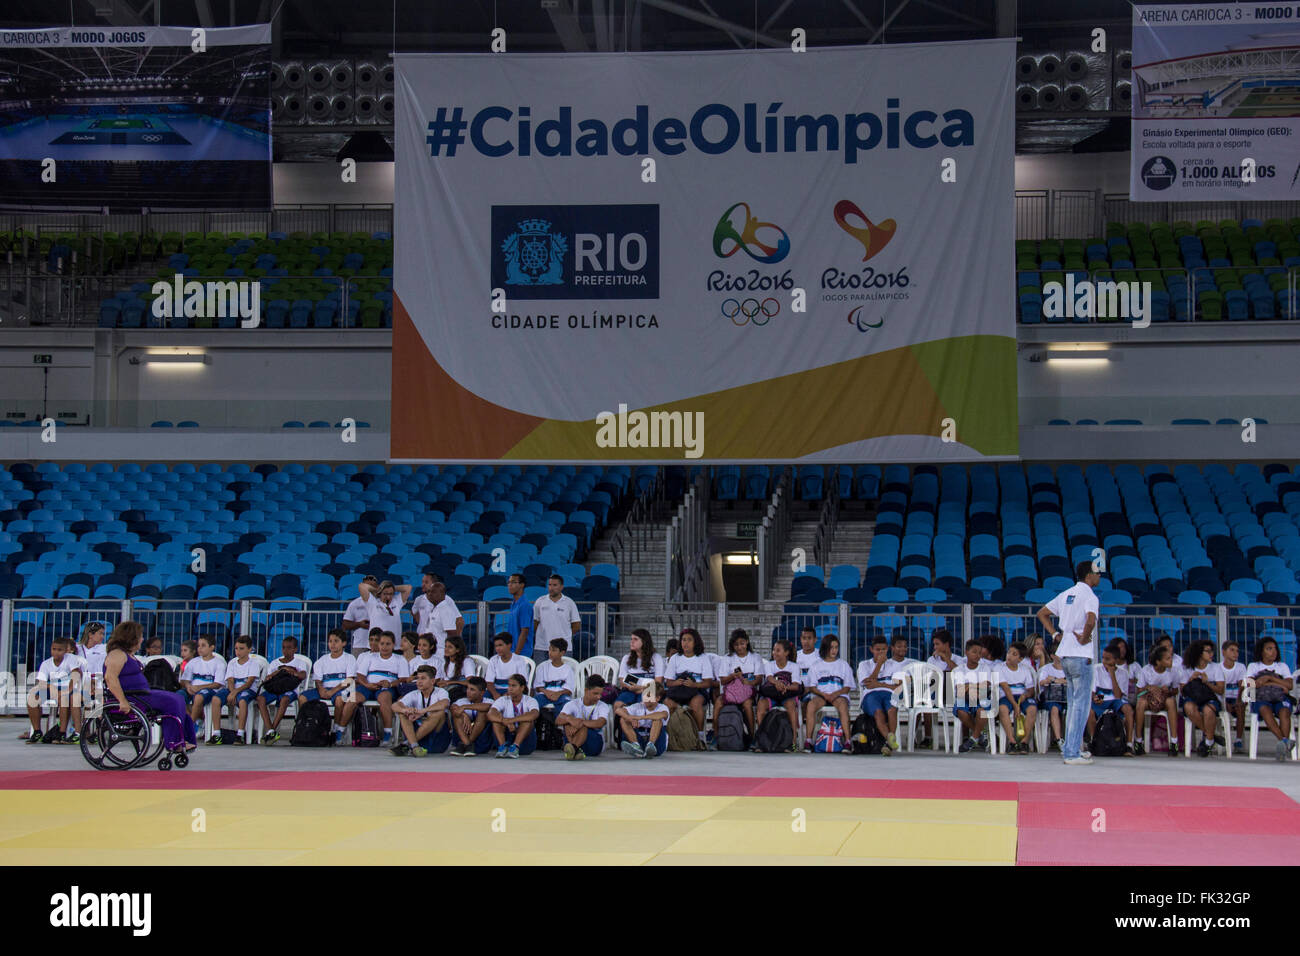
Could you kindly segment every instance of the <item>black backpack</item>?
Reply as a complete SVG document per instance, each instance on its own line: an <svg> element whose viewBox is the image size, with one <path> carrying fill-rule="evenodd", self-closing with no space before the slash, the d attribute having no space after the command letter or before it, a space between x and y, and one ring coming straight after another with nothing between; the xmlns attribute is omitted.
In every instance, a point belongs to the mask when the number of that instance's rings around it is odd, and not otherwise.
<svg viewBox="0 0 1300 956"><path fill-rule="evenodd" d="M881 754L886 741L880 733L873 716L860 713L851 726L850 741L852 753L856 754L877 755Z"/></svg>
<svg viewBox="0 0 1300 956"><path fill-rule="evenodd" d="M1124 720L1122 715L1115 711L1105 711L1097 722L1091 745L1091 752L1094 756L1111 757L1124 755L1127 750L1127 744Z"/></svg>
<svg viewBox="0 0 1300 956"><path fill-rule="evenodd" d="M353 746L370 748L380 746L383 732L379 711L375 708L368 708L363 705L356 709L352 722L352 737L351 742Z"/></svg>
<svg viewBox="0 0 1300 956"><path fill-rule="evenodd" d="M288 669L280 669L264 681L261 689L267 693L277 695L286 694L296 689L301 681Z"/></svg>
<svg viewBox="0 0 1300 956"><path fill-rule="evenodd" d="M142 672L145 679L151 689L170 692L179 692L181 688L174 669L167 660L160 658L148 662L144 667Z"/></svg>
<svg viewBox="0 0 1300 956"><path fill-rule="evenodd" d="M715 744L718 751L738 752L748 749L747 730L740 705L725 706L718 715Z"/></svg>
<svg viewBox="0 0 1300 956"><path fill-rule="evenodd" d="M788 714L783 710L774 708L767 713L757 728L755 742L759 750L766 753L780 753L789 751L795 741Z"/></svg>
<svg viewBox="0 0 1300 956"><path fill-rule="evenodd" d="M303 703L298 711L290 741L291 746L316 747L332 746L333 741L331 714L328 707L323 701L315 700Z"/></svg>
<svg viewBox="0 0 1300 956"><path fill-rule="evenodd" d="M536 750L561 750L564 745L563 736L556 724L557 714L555 708L544 708L539 709L539 715L535 723L537 738Z"/></svg>

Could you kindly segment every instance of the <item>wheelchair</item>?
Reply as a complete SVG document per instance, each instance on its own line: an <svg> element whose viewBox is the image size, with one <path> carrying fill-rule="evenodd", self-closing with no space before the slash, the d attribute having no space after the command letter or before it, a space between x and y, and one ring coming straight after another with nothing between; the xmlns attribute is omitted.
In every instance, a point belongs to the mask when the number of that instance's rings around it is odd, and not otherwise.
<svg viewBox="0 0 1300 956"><path fill-rule="evenodd" d="M183 742L174 750L165 747L161 723L167 719L180 723L174 716L150 712L142 702L128 697L130 713L120 713L116 700L107 700L99 713L83 720L80 746L84 759L97 770L124 770L146 766L156 761L158 770L167 771L173 767L185 768L190 761Z"/></svg>

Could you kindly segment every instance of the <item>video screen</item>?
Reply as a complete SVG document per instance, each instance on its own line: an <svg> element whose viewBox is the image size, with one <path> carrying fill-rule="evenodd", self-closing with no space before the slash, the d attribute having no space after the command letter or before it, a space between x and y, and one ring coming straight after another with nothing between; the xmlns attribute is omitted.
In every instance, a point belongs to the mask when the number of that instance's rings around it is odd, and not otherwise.
<svg viewBox="0 0 1300 956"><path fill-rule="evenodd" d="M188 29L154 28L127 31L62 29L5 32L0 43L0 192L8 201L28 205L108 207L112 209L225 207L264 208L271 206L270 51L268 42L246 42L259 28L202 31L201 39Z"/></svg>

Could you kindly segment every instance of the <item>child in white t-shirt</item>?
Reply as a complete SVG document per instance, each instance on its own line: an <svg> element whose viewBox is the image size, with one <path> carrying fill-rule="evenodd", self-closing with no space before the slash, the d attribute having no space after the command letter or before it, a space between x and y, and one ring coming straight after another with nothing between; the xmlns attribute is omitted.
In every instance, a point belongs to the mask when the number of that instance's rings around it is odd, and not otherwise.
<svg viewBox="0 0 1300 956"><path fill-rule="evenodd" d="M1177 697L1179 686L1179 675L1172 663L1172 649L1170 644L1157 643L1152 650L1149 664L1142 668L1138 678L1138 693L1136 706L1134 750L1137 755L1145 754L1145 744L1141 738L1145 736L1146 716L1163 714L1166 719L1169 754L1172 758L1179 756L1178 736L1181 722L1178 718Z"/></svg>
<svg viewBox="0 0 1300 956"><path fill-rule="evenodd" d="M449 698L446 691L436 685L436 673L430 665L420 665L415 674L416 689L403 696L392 708L398 719L403 739L389 751L395 756L423 757L430 752L442 753L449 743L448 718Z"/></svg>
<svg viewBox="0 0 1300 956"><path fill-rule="evenodd" d="M344 651L344 641L341 629L330 630L327 640L329 651L315 662L312 669L313 687L299 695L299 707L306 702L320 700L332 705L335 745L342 744L344 731L353 717L357 703L354 691L357 666L356 657Z"/></svg>
<svg viewBox="0 0 1300 956"><path fill-rule="evenodd" d="M812 753L814 742L810 735L817 731L816 713L823 707L829 706L835 708L846 737L851 726L849 715L849 694L856 686L856 679L850 666L846 661L839 659L839 639L829 634L822 639L819 657L804 673L803 684L809 695L805 708L805 750ZM851 749L846 747L841 753L850 753Z"/></svg>
<svg viewBox="0 0 1300 956"><path fill-rule="evenodd" d="M1235 752L1242 752L1244 748L1243 742L1244 710L1240 693L1241 682L1246 678L1247 667L1239 661L1240 649L1236 640L1229 640L1223 644L1223 660L1219 667L1224 679L1225 706L1228 712L1235 719L1233 748Z"/></svg>
<svg viewBox="0 0 1300 956"><path fill-rule="evenodd" d="M1030 750L1030 738L1033 733L1037 716L1037 703L1036 696L1037 680L1035 672L1026 659L1028 654L1028 648L1023 642L1015 641L1006 649L1006 662L999 667L997 679L1000 689L998 717L1008 742L1008 754L1028 754ZM1023 729L1023 734L1016 732Z"/></svg>
<svg viewBox="0 0 1300 956"><path fill-rule="evenodd" d="M244 733L248 715L249 704L257 699L258 687L263 675L263 662L251 656L252 639L245 634L235 639L235 658L226 664L225 672L227 691L227 703L237 722L237 733L234 743L241 745L245 743Z"/></svg>
<svg viewBox="0 0 1300 956"><path fill-rule="evenodd" d="M456 737L450 751L453 756L471 757L485 753L490 749L493 735L488 732L488 712L492 704L486 697L486 681L482 676L472 675L464 679L464 697L451 703L452 727ZM449 636L448 642L461 639Z"/></svg>
<svg viewBox="0 0 1300 956"><path fill-rule="evenodd" d="M282 671L291 674L297 681L299 686L313 669L313 663L309 658L298 653L298 640L291 635L282 639L282 654L280 658L268 662L257 702L263 724L266 728L261 743L269 745L279 740L278 725L283 719L289 705L297 697L297 687L277 694L266 689L266 682ZM276 707L275 717L271 717L269 709L272 705ZM343 639L342 629L336 629Z"/></svg>
<svg viewBox="0 0 1300 956"><path fill-rule="evenodd" d="M706 726L705 707L716 680L716 676L711 659L704 650L701 638L693 628L684 628L680 636L681 653L673 655L666 663L664 674L666 687L665 700L670 712L680 706L686 707L696 727L699 739L704 742L706 738Z"/></svg>
<svg viewBox="0 0 1300 956"><path fill-rule="evenodd" d="M802 671L795 659L794 644L787 640L775 640L772 647L772 659L767 662L757 710L757 722L761 725L769 709L776 706L784 707L792 732L792 742L789 752L800 752L798 739L799 717L798 705L802 691Z"/></svg>
<svg viewBox="0 0 1300 956"><path fill-rule="evenodd" d="M996 674L985 660L986 647L979 641L973 638L965 646L965 658L953 671L954 703L954 715L962 726L965 738L958 749L963 754L975 748L988 749L988 734L981 721L983 711L992 706Z"/></svg>
<svg viewBox="0 0 1300 956"><path fill-rule="evenodd" d="M1124 721L1127 741L1125 756L1136 756L1136 751L1133 745L1135 721L1133 707L1127 701L1130 679L1128 669L1121 666L1117 655L1111 647L1102 650L1101 663L1094 665L1092 705L1088 720L1086 732L1090 740L1094 734L1097 720L1108 711L1120 713Z"/></svg>
<svg viewBox="0 0 1300 956"><path fill-rule="evenodd" d="M197 724L203 720L205 704L208 706L211 733L207 737L207 744L221 744L221 736L219 731L222 710L229 695L225 677L225 660L215 653L215 645L212 637L204 635L197 639L197 655L185 664L181 679L181 685L191 697L191 717Z"/></svg>
<svg viewBox="0 0 1300 956"><path fill-rule="evenodd" d="M667 751L668 741L667 726L670 714L669 709L659 698L658 684L647 684L639 701L630 705L617 702L613 711L618 721L618 735L621 739L620 748L630 756L640 758L654 758L663 755Z"/></svg>
<svg viewBox="0 0 1300 956"><path fill-rule="evenodd" d="M36 674L36 684L28 695L27 707L31 730L26 739L28 743L78 743L80 739L77 729L81 724L80 687L83 675L84 662L70 651L74 643L60 636L51 642L51 656L42 662ZM41 733L41 707L47 701L56 702L58 723L47 733Z"/></svg>
<svg viewBox="0 0 1300 956"><path fill-rule="evenodd" d="M753 652L747 631L738 628L732 633L728 647L729 655L722 659L716 676L720 686L714 701L714 732L716 740L720 715L726 706L739 706L751 741L756 733L755 700L757 688L764 676L765 664L761 656Z"/></svg>
<svg viewBox="0 0 1300 956"><path fill-rule="evenodd" d="M499 699L508 692L508 680L511 675L518 674L526 678L528 673L528 660L521 655L512 653L513 640L507 632L501 632L493 638L494 656L489 659L486 669L487 690L490 699Z"/></svg>
<svg viewBox="0 0 1300 956"><path fill-rule="evenodd" d="M1194 730L1199 729L1204 737L1198 745L1198 754L1204 758L1210 755L1215 745L1227 746L1226 740L1218 731L1218 717L1222 705L1220 699L1225 690L1222 670L1214 661L1214 643L1208 640L1192 641L1185 649L1183 672L1180 676L1181 688L1180 701L1184 715Z"/></svg>
<svg viewBox="0 0 1300 956"><path fill-rule="evenodd" d="M536 749L537 737L535 724L540 712L537 701L526 694L527 686L525 675L518 673L511 673L507 680L507 692L493 702L488 712L488 720L498 744L497 758L515 758L529 755ZM509 650L509 641L507 637L507 650Z"/></svg>
<svg viewBox="0 0 1300 956"><path fill-rule="evenodd" d="M576 694L576 684L572 668L564 660L564 655L568 648L568 642L563 638L554 638L549 643L547 660L536 666L534 674L533 685L534 697L540 708L552 708L555 715L562 713L565 706L573 700Z"/></svg>
<svg viewBox="0 0 1300 956"><path fill-rule="evenodd" d="M564 706L555 724L565 736L563 751L566 760L580 760L601 755L604 743L604 731L610 718L611 708L600 699L607 684L600 675L594 674L586 679L582 699L569 700Z"/></svg>
<svg viewBox="0 0 1300 956"><path fill-rule="evenodd" d="M1265 637L1258 643L1256 653L1257 660L1247 667L1247 677L1255 681L1255 701L1251 705L1253 713L1257 714L1268 730L1277 738L1276 753L1277 760L1285 760L1289 755L1293 746L1290 737L1291 727L1293 675L1289 668L1280 658L1277 642L1272 637Z"/></svg>
<svg viewBox="0 0 1300 956"><path fill-rule="evenodd" d="M860 712L872 718L885 741L881 749L881 756L888 756L899 749L896 733L898 714L894 693L901 685L901 673L910 662L890 653L891 647L883 635L876 635L871 644L872 659L862 661L858 666L857 679L861 692ZM903 650L907 647L904 641Z"/></svg>
<svg viewBox="0 0 1300 956"><path fill-rule="evenodd" d="M1051 731L1052 746L1058 750L1063 750L1063 716L1066 708L1067 696L1067 678L1056 657L1050 657L1037 669L1038 703L1047 709Z"/></svg>
<svg viewBox="0 0 1300 956"><path fill-rule="evenodd" d="M385 631L380 634L378 652L368 652L361 655L357 662L357 677L356 700L361 704L374 699L379 705L383 730L382 747L391 744L393 723L393 701L398 687L409 678L408 664L405 658L394 652L395 636L391 631Z"/></svg>

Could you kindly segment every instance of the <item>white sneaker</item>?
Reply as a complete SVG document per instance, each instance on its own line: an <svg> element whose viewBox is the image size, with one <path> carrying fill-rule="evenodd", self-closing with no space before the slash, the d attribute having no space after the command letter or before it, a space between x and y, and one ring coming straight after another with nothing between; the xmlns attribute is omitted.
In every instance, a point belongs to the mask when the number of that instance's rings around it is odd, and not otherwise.
<svg viewBox="0 0 1300 956"><path fill-rule="evenodd" d="M1063 762L1068 765L1091 765L1093 761L1090 755L1082 755L1078 757L1065 759Z"/></svg>
<svg viewBox="0 0 1300 956"><path fill-rule="evenodd" d="M1085 749L1081 749L1080 754L1081 757L1086 758L1090 760L1092 756L1091 752Z"/></svg>

